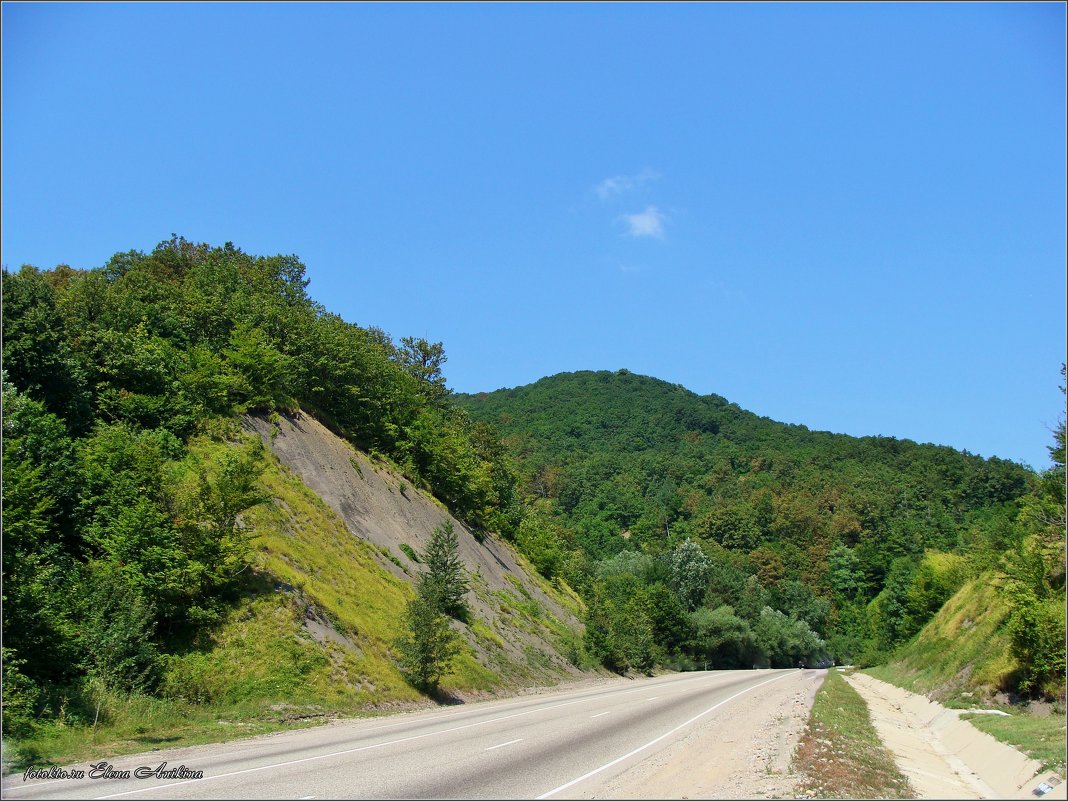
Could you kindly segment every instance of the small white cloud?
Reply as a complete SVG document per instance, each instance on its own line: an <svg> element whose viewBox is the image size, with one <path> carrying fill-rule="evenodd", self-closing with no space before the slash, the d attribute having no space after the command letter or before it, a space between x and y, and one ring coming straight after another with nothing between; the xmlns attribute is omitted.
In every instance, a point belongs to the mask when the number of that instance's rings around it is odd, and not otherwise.
<svg viewBox="0 0 1068 801"><path fill-rule="evenodd" d="M667 217L654 206L650 205L644 211L634 214L625 214L620 217L628 226L628 235L634 237L647 237L664 238L664 227Z"/></svg>
<svg viewBox="0 0 1068 801"><path fill-rule="evenodd" d="M659 178L659 173L647 169L635 175L625 175L609 177L600 182L594 189L601 200L606 200L643 185Z"/></svg>
<svg viewBox="0 0 1068 801"><path fill-rule="evenodd" d="M629 179L624 176L616 176L604 180L595 187L595 191L602 200L606 200L613 196L621 193L627 189L629 185Z"/></svg>

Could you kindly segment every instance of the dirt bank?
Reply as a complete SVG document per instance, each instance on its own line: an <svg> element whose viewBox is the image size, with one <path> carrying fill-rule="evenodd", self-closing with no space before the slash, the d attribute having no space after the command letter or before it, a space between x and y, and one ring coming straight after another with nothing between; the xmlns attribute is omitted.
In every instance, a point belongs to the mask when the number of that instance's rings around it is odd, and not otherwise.
<svg viewBox="0 0 1068 801"><path fill-rule="evenodd" d="M510 545L493 535L480 537L427 494L415 488L393 470L352 447L305 412L273 416L249 415L243 419L245 429L258 434L282 464L297 476L341 518L352 535L372 544L380 566L403 581L413 581L423 568L405 550L423 553L435 527L449 520L458 533L458 551L472 585L466 599L474 619L487 625L480 639L468 627L456 627L465 636L481 663L496 674L511 676L505 684L533 682L537 677L550 684L584 675L559 650L559 630L569 629L579 638L582 628L575 614L548 593Z"/></svg>
<svg viewBox="0 0 1068 801"><path fill-rule="evenodd" d="M862 696L867 704L877 732L916 791L919 798L962 799L998 798L1028 798L1039 784L1055 774L1039 771L1041 764L959 718L960 710L948 709L920 695L909 692L861 673L851 673L845 678ZM1059 782L1043 799L1065 799L1068 783Z"/></svg>

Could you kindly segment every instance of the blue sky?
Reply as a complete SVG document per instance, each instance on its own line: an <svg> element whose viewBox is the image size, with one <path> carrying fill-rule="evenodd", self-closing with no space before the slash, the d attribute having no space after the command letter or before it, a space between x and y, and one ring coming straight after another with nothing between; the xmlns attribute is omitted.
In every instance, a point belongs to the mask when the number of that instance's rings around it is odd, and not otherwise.
<svg viewBox="0 0 1068 801"><path fill-rule="evenodd" d="M1065 359L1065 4L72 4L3 3L2 264L96 268L118 250L149 250L172 233L257 254L296 253L307 266L312 296L351 322L445 342L449 386L467 392L521 385L561 371L626 368L726 398L761 415L822 430L908 438L1047 467L1051 430L1064 412L1058 368Z"/></svg>

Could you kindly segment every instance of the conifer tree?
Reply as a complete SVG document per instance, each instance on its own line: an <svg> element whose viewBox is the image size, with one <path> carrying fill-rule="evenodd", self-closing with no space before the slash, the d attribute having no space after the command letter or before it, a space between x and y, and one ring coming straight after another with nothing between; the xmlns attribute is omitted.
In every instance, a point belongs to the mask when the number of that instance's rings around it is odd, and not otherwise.
<svg viewBox="0 0 1068 801"><path fill-rule="evenodd" d="M406 631L396 643L400 656L401 668L415 686L426 691L434 691L459 647L458 637L449 626L449 617L465 620L469 611L464 598L468 585L458 551L458 539L452 521L447 521L435 528L422 560L428 570L419 576L416 597L409 602L406 612Z"/></svg>
<svg viewBox="0 0 1068 801"><path fill-rule="evenodd" d="M468 613L468 608L464 597L468 590L468 584L458 552L458 538L451 520L435 528L422 561L427 565L427 572L422 575L419 586L420 595L438 612L457 619L465 620Z"/></svg>
<svg viewBox="0 0 1068 801"><path fill-rule="evenodd" d="M396 647L399 652L401 668L413 685L422 690L432 692L437 689L441 676L445 673L453 656L459 651L458 636L451 630L447 618L442 614L420 593L408 603L405 617L406 631L396 642Z"/></svg>

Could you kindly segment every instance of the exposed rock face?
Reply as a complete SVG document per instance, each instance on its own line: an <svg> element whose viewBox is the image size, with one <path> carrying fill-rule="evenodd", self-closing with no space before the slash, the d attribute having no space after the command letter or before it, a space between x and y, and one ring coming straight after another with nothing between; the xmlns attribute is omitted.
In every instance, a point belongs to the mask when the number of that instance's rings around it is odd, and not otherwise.
<svg viewBox="0 0 1068 801"><path fill-rule="evenodd" d="M350 532L374 545L382 566L401 579L414 581L423 568L406 554L402 544L422 554L435 528L450 519L458 533L459 551L472 585L467 597L473 620L482 620L499 639L498 643L474 636L468 627L460 627L485 666L499 672L514 673L520 681L525 674L556 673L559 679L583 674L562 655L549 624L555 622L580 633L581 625L574 614L542 589L508 544L489 534L479 541L463 523L452 517L440 503L414 487L387 466L374 462L306 413L278 416L274 422L261 416L246 416L242 422L246 430L257 433L279 460L341 517ZM520 613L518 606L534 610L533 602L540 608L534 615Z"/></svg>

